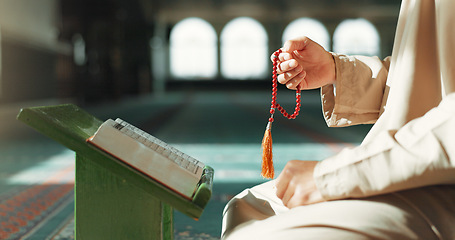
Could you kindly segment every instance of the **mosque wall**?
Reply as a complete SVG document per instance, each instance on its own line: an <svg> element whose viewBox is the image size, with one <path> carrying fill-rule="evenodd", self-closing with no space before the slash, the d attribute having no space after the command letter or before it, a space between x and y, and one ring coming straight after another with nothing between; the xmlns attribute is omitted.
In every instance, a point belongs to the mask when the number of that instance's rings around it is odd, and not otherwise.
<svg viewBox="0 0 455 240"><path fill-rule="evenodd" d="M304 17L318 20L324 25L332 38L336 28L343 20L364 18L374 25L380 36L380 56L385 57L391 53L395 27L399 10L399 1L385 0L347 0L343 1L329 0L267 0L263 1L219 0L133 0L129 1L111 0L41 0L37 1L18 0L14 1L0 1L0 104L52 98L63 99L72 99L79 104L87 104L103 101L119 100L125 97L154 93L163 93L177 83L184 86L191 83L173 80L169 68L169 37L174 25L189 17L197 17L205 20L214 28L218 38L228 22L239 17L249 17L259 22L267 33L268 49L270 53L281 46L283 31L289 23L296 19ZM198 84L216 88L219 82L229 82L218 72L212 81ZM252 87L261 87L267 79L254 79ZM220 57L220 42L217 49Z"/></svg>

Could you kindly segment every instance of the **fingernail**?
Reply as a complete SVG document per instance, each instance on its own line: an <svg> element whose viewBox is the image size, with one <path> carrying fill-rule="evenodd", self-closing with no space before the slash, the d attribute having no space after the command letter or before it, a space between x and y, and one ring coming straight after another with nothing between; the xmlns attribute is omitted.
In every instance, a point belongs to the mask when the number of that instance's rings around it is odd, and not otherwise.
<svg viewBox="0 0 455 240"><path fill-rule="evenodd" d="M295 60L293 62L292 60L289 64L289 67L293 68L297 66L297 64Z"/></svg>
<svg viewBox="0 0 455 240"><path fill-rule="evenodd" d="M291 54L287 53L286 56L286 60L292 60L293 58Z"/></svg>

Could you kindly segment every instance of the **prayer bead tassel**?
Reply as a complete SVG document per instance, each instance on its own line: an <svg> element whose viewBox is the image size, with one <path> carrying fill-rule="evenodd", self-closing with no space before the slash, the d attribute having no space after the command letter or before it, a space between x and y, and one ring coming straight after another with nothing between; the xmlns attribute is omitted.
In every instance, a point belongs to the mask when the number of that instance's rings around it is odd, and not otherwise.
<svg viewBox="0 0 455 240"><path fill-rule="evenodd" d="M272 121L269 120L264 135L262 143L262 148L263 152L262 157L262 168L261 175L265 178L273 179L274 177L273 155L272 150L272 140L271 131Z"/></svg>

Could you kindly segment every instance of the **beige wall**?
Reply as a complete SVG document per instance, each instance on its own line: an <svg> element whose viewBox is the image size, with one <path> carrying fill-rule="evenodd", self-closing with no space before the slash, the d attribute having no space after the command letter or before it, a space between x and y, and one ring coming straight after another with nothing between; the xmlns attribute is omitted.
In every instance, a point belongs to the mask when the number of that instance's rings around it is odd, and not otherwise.
<svg viewBox="0 0 455 240"><path fill-rule="evenodd" d="M32 45L36 47L45 48L52 50L56 49L58 45L57 39L58 33L56 25L59 19L57 7L57 0L0 0L0 24L3 40L16 41L23 43Z"/></svg>
<svg viewBox="0 0 455 240"><path fill-rule="evenodd" d="M56 90L55 63L58 55L71 55L71 44L58 41L58 25L60 22L58 0L0 0L0 103L23 101L29 100L55 98L55 88Z"/></svg>

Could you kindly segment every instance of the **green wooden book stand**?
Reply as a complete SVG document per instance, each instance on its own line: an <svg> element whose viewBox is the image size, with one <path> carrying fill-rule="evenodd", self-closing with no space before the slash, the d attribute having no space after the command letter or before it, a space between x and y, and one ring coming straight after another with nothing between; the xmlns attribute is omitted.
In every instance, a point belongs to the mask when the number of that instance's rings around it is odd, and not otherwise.
<svg viewBox="0 0 455 240"><path fill-rule="evenodd" d="M192 201L185 198L157 182L86 142L87 138L93 135L103 122L76 106L71 104L53 106L37 107L21 109L17 118L42 133L67 147L76 153L75 205L75 234L78 239L112 240L117 239L125 240L166 239L173 239L173 208L195 219L199 218L211 196L213 175L213 168L207 167Z"/></svg>

